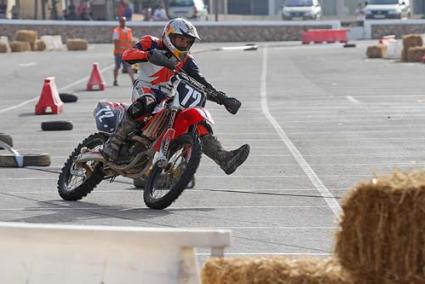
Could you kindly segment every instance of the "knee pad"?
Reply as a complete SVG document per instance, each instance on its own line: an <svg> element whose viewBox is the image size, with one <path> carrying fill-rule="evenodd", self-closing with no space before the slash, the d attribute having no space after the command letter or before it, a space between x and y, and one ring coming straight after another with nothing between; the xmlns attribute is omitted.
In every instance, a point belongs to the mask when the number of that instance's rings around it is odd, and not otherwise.
<svg viewBox="0 0 425 284"><path fill-rule="evenodd" d="M130 106L127 111L130 117L134 119L136 119L141 116L152 113L157 103L155 97L151 95L144 95L139 98L132 104Z"/></svg>

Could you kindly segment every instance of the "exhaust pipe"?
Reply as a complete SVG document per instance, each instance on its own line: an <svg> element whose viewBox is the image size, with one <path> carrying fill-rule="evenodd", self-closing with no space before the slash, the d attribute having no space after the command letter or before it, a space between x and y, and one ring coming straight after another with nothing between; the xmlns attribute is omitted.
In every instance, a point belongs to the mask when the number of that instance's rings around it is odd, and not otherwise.
<svg viewBox="0 0 425 284"><path fill-rule="evenodd" d="M86 152L79 155L76 160L75 163L84 163L89 161L104 162L105 160L103 156L100 152Z"/></svg>

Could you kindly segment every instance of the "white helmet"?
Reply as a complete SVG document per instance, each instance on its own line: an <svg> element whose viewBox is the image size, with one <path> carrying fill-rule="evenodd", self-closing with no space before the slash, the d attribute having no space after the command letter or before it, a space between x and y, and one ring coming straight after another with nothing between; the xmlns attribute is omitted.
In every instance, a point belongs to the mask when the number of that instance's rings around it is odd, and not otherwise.
<svg viewBox="0 0 425 284"><path fill-rule="evenodd" d="M170 51L178 60L182 60L186 55L189 51L191 45L185 50L180 50L174 45L172 40L172 36L176 34L192 38L194 42L197 38L199 40L200 38L194 25L188 21L182 18L175 18L168 22L164 29L162 36L162 39L165 45Z"/></svg>

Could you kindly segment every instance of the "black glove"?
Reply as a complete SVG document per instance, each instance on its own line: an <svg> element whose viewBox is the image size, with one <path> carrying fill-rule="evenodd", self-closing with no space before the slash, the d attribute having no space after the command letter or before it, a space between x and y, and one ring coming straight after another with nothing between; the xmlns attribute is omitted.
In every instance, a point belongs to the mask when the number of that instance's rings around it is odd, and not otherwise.
<svg viewBox="0 0 425 284"><path fill-rule="evenodd" d="M241 102L235 98L229 97L226 96L224 92L218 91L220 92L216 92L217 103L221 105L221 104L225 106L226 110L232 114L236 114L238 111L241 105Z"/></svg>
<svg viewBox="0 0 425 284"><path fill-rule="evenodd" d="M148 56L148 61L152 63L153 64L166 67L172 70L174 70L176 66L176 63L171 60L164 55L163 53L156 49L153 49L149 51Z"/></svg>

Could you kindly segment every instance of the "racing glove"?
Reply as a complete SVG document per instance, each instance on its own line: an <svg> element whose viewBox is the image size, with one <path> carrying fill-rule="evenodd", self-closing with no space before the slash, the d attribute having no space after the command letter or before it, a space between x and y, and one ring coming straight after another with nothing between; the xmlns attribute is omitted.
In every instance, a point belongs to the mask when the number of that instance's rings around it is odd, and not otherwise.
<svg viewBox="0 0 425 284"><path fill-rule="evenodd" d="M166 67L172 70L174 70L176 67L176 62L173 61L165 56L163 53L156 49L153 49L149 51L148 56L148 61L153 64Z"/></svg>
<svg viewBox="0 0 425 284"><path fill-rule="evenodd" d="M226 94L224 92L220 91L215 91L213 97L212 95L212 100L216 102L221 105L224 105L227 111L232 114L236 114L238 111L241 105L241 102L235 98L226 96Z"/></svg>

